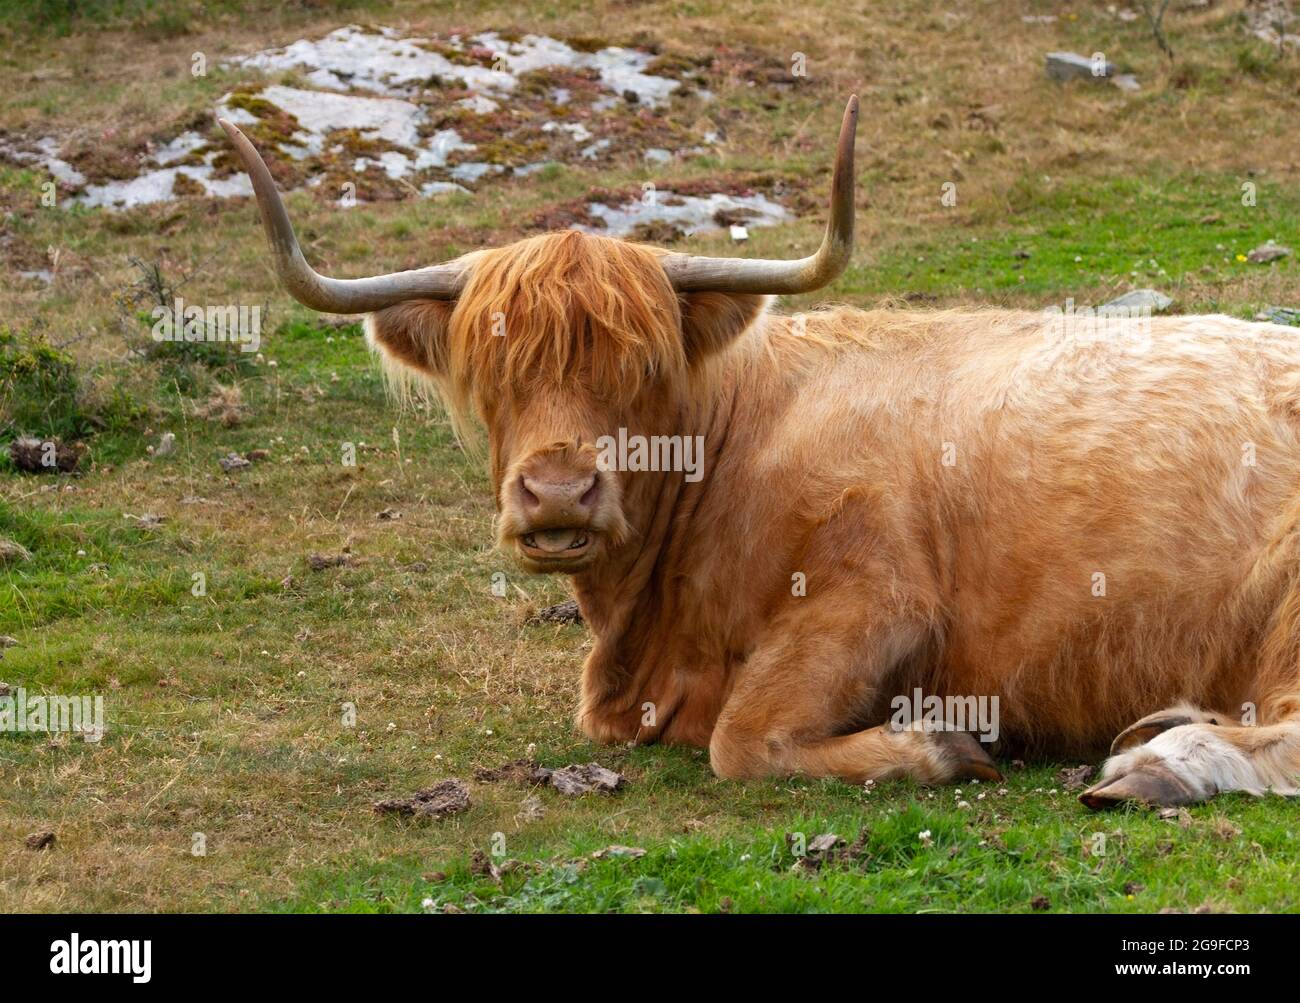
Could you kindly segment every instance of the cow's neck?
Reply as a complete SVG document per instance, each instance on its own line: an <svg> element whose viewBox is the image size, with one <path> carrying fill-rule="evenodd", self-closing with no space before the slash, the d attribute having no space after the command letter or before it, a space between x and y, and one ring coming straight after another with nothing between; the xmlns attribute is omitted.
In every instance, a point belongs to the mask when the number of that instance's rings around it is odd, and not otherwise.
<svg viewBox="0 0 1300 1003"><path fill-rule="evenodd" d="M693 657L698 645L694 636L698 612L682 594L680 574L688 567L685 554L693 514L719 490L709 473L718 468L726 447L734 411L738 376L735 366L727 366L710 394L679 408L674 434L703 436L705 477L688 483L681 472L639 473L627 479L624 510L635 530L631 540L612 561L574 578L575 594L596 642L584 667L579 723L587 733L602 740L666 740L706 745L726 687L725 666L708 656Z"/></svg>

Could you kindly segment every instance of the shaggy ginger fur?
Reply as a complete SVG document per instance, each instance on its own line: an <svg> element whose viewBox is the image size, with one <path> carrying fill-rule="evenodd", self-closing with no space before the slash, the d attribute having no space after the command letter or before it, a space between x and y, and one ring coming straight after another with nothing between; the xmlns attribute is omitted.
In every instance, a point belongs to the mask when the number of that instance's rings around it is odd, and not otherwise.
<svg viewBox="0 0 1300 1003"><path fill-rule="evenodd" d="M907 773L927 782L998 775L981 746L964 733L887 728L892 698L913 693L997 697L1003 748L1071 757L1099 752L1121 730L1105 780L1084 797L1094 807L1132 798L1172 804L1230 789L1289 789L1300 770L1300 339L1293 330L1218 317L1155 318L1143 334L1072 338L1035 313L830 310L793 318L768 314L764 297L672 293L654 249L571 232L474 254L475 274L457 303L412 302L373 314L367 330L392 370L433 380L459 427L485 426L498 502L508 516L516 472L541 457L573 467L590 462L590 443L623 427L630 433L704 436L705 477L687 484L680 473L618 473L614 494L624 527L573 583L596 642L584 666L579 724L599 741L660 740L708 746L716 772L733 777L800 772L856 781Z"/></svg>

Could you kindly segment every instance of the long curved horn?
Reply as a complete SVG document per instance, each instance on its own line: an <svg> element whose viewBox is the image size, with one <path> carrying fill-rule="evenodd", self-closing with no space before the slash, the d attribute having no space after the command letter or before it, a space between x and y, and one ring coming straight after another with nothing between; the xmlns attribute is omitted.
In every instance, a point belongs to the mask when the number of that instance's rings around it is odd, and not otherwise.
<svg viewBox="0 0 1300 1003"><path fill-rule="evenodd" d="M676 254L666 255L661 261L675 289L680 292L707 291L759 294L791 294L812 291L832 282L843 270L852 255L854 224L854 146L859 102L854 94L849 100L843 117L833 174L830 214L824 238L817 252L806 258L790 261L721 258Z"/></svg>
<svg viewBox="0 0 1300 1003"><path fill-rule="evenodd" d="M289 293L302 304L319 311L346 314L368 313L410 299L455 299L468 280L468 268L454 263L357 279L337 279L321 276L306 262L282 201L266 164L242 131L225 118L218 122L230 138L251 180L279 278Z"/></svg>

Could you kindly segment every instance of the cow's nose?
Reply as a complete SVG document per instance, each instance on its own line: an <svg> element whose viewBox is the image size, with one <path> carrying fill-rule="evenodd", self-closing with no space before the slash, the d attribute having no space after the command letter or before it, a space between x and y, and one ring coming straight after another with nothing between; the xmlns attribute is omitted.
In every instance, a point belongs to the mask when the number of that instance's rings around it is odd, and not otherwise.
<svg viewBox="0 0 1300 1003"><path fill-rule="evenodd" d="M520 495L522 506L530 524L543 527L584 522L590 516L600 490L596 474L588 474L559 479L525 475L520 476Z"/></svg>

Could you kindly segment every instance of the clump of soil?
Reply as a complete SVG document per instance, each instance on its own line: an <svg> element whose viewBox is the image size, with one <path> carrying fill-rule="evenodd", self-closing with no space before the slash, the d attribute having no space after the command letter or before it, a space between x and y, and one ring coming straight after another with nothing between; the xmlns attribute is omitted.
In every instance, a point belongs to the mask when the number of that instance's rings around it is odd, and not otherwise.
<svg viewBox="0 0 1300 1003"><path fill-rule="evenodd" d="M626 783L626 777L597 763L576 764L557 769L539 767L532 759L517 759L494 769L479 769L475 771L475 779L482 782L506 781L525 785L545 784L569 796L577 796L591 792L612 793L622 788Z"/></svg>
<svg viewBox="0 0 1300 1003"><path fill-rule="evenodd" d="M217 384L205 402L194 407L193 412L194 416L206 420L219 422L225 427L236 427L247 415L247 408L243 399L242 389L236 384L226 385Z"/></svg>
<svg viewBox="0 0 1300 1003"><path fill-rule="evenodd" d="M398 814L425 818L442 819L467 811L471 805L468 787L461 781L453 778L441 782L428 789L419 791L409 797L392 799L376 802L373 806L375 812L381 814Z"/></svg>
<svg viewBox="0 0 1300 1003"><path fill-rule="evenodd" d="M806 853L797 860L792 869L797 872L815 873L827 865L859 864L869 858L870 854L865 849L870 836L870 830L863 827L852 844L847 844L846 840L837 834L831 833L822 834L815 837L807 844ZM794 833L786 833L787 845L793 845L796 837Z"/></svg>
<svg viewBox="0 0 1300 1003"><path fill-rule="evenodd" d="M17 469L30 473L71 473L76 470L88 449L81 443L65 443L58 439L40 439L33 437L20 437L10 443L9 451L10 459Z"/></svg>
<svg viewBox="0 0 1300 1003"><path fill-rule="evenodd" d="M316 553L310 554L308 558L309 567L314 571L321 571L329 568L350 566L352 558L349 553L344 552L336 555L327 555Z"/></svg>
<svg viewBox="0 0 1300 1003"><path fill-rule="evenodd" d="M575 599L566 601L538 610L527 619L526 623L534 625L545 623L570 623L583 624L582 614Z"/></svg>
<svg viewBox="0 0 1300 1003"><path fill-rule="evenodd" d="M26 837L25 842L27 849L35 851L45 850L51 848L55 844L57 837L53 831L42 832L34 833Z"/></svg>

